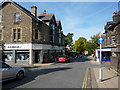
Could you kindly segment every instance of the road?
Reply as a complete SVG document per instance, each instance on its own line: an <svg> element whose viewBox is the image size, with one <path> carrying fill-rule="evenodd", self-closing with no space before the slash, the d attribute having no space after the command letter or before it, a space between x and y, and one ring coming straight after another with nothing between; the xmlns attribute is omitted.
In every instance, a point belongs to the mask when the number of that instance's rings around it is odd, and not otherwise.
<svg viewBox="0 0 120 90"><path fill-rule="evenodd" d="M90 61L91 60L87 57L82 57L84 58L71 59L71 63L60 63L52 65L47 66L43 66L34 68L30 68L26 70L26 75L24 79L19 81L14 80L5 82L4 84L3 82L3 88L7 88L11 89L16 88L82 88L82 85L86 70L89 67L96 67L100 66L96 64L91 64Z"/></svg>

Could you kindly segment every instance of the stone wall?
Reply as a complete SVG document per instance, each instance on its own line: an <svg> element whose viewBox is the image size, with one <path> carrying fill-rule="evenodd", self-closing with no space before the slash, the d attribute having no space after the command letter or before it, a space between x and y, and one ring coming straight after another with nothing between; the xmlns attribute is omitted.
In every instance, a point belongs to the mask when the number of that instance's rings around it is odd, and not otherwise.
<svg viewBox="0 0 120 90"><path fill-rule="evenodd" d="M0 60L2 60L2 42L0 40Z"/></svg>
<svg viewBox="0 0 120 90"><path fill-rule="evenodd" d="M113 69L120 74L120 56L111 56L111 68Z"/></svg>

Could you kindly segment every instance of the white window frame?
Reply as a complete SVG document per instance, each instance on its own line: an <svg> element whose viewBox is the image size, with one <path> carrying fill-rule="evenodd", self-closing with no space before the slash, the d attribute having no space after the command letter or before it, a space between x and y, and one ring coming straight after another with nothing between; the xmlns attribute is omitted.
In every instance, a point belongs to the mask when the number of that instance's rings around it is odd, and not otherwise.
<svg viewBox="0 0 120 90"><path fill-rule="evenodd" d="M16 28L12 28L12 40L17 42L22 41L22 28ZM18 39L18 29L20 29L20 39ZM14 29L16 30L16 39L14 39Z"/></svg>
<svg viewBox="0 0 120 90"><path fill-rule="evenodd" d="M20 22L21 20L21 15L20 13L15 13L14 16L14 22ZM18 18L16 15L19 14L19 18L20 20L17 20Z"/></svg>
<svg viewBox="0 0 120 90"><path fill-rule="evenodd" d="M2 23L2 15L0 13L0 23Z"/></svg>

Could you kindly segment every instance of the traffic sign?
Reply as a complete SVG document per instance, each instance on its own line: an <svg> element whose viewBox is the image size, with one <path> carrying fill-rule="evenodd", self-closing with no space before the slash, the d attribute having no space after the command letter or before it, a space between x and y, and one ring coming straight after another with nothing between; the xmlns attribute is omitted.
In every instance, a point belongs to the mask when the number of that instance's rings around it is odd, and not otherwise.
<svg viewBox="0 0 120 90"><path fill-rule="evenodd" d="M98 44L104 44L104 37L98 37Z"/></svg>

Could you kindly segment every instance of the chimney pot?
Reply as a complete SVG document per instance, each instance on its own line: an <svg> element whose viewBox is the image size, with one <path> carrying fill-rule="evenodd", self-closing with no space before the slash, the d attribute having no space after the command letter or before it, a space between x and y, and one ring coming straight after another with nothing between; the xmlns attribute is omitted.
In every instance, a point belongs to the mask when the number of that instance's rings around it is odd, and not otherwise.
<svg viewBox="0 0 120 90"><path fill-rule="evenodd" d="M32 6L31 9L31 13L35 16L37 17L37 7L36 6Z"/></svg>

